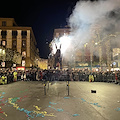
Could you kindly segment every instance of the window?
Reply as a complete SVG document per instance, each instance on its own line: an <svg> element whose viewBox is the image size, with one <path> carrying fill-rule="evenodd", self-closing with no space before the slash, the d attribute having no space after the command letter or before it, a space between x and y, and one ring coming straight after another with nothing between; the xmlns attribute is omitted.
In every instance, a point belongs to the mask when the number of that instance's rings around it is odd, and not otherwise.
<svg viewBox="0 0 120 120"><path fill-rule="evenodd" d="M22 60L22 66L25 66L25 60Z"/></svg>
<svg viewBox="0 0 120 120"><path fill-rule="evenodd" d="M1 43L2 46L6 46L7 44L6 40L2 40Z"/></svg>
<svg viewBox="0 0 120 120"><path fill-rule="evenodd" d="M56 37L59 37L59 33L56 33Z"/></svg>
<svg viewBox="0 0 120 120"><path fill-rule="evenodd" d="M22 40L22 47L25 48L26 48L26 40Z"/></svg>
<svg viewBox="0 0 120 120"><path fill-rule="evenodd" d="M8 31L1 31L2 38L6 38L7 32Z"/></svg>
<svg viewBox="0 0 120 120"><path fill-rule="evenodd" d="M23 51L22 53L22 57L23 59L26 58L26 51Z"/></svg>
<svg viewBox="0 0 120 120"><path fill-rule="evenodd" d="M23 31L21 32L22 38L26 38L27 34L27 31Z"/></svg>
<svg viewBox="0 0 120 120"><path fill-rule="evenodd" d="M2 21L2 26L6 26L6 21Z"/></svg>
<svg viewBox="0 0 120 120"><path fill-rule="evenodd" d="M17 47L17 42L18 41L14 40L12 42L12 47L15 48Z"/></svg>
<svg viewBox="0 0 120 120"><path fill-rule="evenodd" d="M15 38L16 38L18 33L16 32L18 31L12 31L12 37Z"/></svg>

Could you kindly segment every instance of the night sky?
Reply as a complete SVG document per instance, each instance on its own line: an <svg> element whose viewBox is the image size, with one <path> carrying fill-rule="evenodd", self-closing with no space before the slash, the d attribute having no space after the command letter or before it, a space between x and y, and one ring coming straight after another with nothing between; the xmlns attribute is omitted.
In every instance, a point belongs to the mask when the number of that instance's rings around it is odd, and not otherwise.
<svg viewBox="0 0 120 120"><path fill-rule="evenodd" d="M49 48L49 44L46 43L50 43L53 38L53 35L54 29L64 27L66 24L67 26L67 20L72 12L73 9L75 5L78 0L39 0L30 0L12 1L8 0L10 1L1 1L0 12L0 17L3 17L14 18L18 26L25 26L32 27L37 43L37 47L39 48L41 58L47 58L49 53L50 53Z"/></svg>

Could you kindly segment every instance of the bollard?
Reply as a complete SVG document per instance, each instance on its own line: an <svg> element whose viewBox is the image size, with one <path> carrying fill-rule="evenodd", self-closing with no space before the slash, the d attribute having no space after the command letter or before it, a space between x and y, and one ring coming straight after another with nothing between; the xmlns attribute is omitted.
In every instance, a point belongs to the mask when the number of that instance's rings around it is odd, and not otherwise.
<svg viewBox="0 0 120 120"><path fill-rule="evenodd" d="M66 90L68 90L68 81L66 81L66 86L67 84Z"/></svg>
<svg viewBox="0 0 120 120"><path fill-rule="evenodd" d="M48 82L48 91L49 89L49 80Z"/></svg>
<svg viewBox="0 0 120 120"><path fill-rule="evenodd" d="M46 82L44 80L44 95L46 95Z"/></svg>
<svg viewBox="0 0 120 120"><path fill-rule="evenodd" d="M67 82L68 92L68 97L69 95L69 87L70 85L68 80Z"/></svg>

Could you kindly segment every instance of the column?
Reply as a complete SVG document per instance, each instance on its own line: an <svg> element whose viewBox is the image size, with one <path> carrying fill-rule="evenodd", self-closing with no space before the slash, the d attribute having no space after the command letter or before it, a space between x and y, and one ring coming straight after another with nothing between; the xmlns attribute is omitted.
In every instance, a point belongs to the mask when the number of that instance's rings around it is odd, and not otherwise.
<svg viewBox="0 0 120 120"><path fill-rule="evenodd" d="M7 46L5 47L9 48L12 48L12 30L7 30L7 37L6 35Z"/></svg>
<svg viewBox="0 0 120 120"><path fill-rule="evenodd" d="M21 55L21 53L22 41L21 30L17 30L18 33L17 38L17 53L18 51Z"/></svg>
<svg viewBox="0 0 120 120"><path fill-rule="evenodd" d="M0 43L1 45L2 36L1 35L1 31L3 30L0 30Z"/></svg>
<svg viewBox="0 0 120 120"><path fill-rule="evenodd" d="M30 57L30 30L27 30L27 40L26 42L27 46L27 50L26 48L27 51L26 56L29 57Z"/></svg>

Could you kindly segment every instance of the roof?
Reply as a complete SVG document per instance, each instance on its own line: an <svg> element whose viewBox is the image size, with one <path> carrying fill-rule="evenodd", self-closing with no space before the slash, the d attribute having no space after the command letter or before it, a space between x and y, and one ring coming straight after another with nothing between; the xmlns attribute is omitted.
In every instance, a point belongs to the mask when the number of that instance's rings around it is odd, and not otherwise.
<svg viewBox="0 0 120 120"><path fill-rule="evenodd" d="M13 22L17 27L18 25L16 23L14 18L1 18L0 16L0 22L2 20L3 21L7 21L8 20L13 21Z"/></svg>

